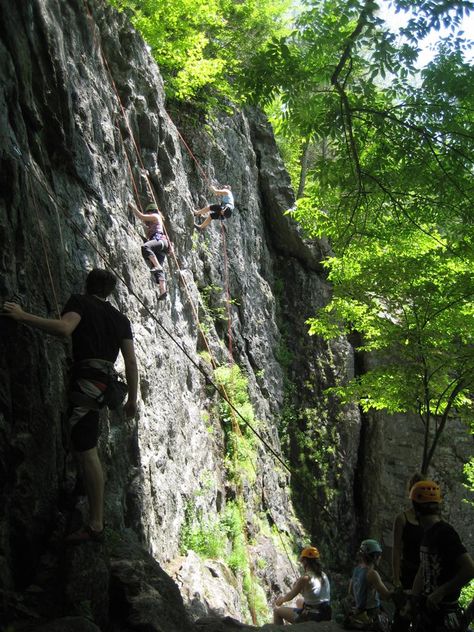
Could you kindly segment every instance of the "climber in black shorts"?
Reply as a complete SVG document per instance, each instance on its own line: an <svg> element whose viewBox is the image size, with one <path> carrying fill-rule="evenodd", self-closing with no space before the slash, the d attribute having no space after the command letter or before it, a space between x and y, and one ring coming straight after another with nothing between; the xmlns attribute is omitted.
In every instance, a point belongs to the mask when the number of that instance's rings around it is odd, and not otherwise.
<svg viewBox="0 0 474 632"><path fill-rule="evenodd" d="M202 224L195 224L195 227L200 230L204 230L212 220L222 220L231 216L234 209L234 199L230 185L223 185L221 189L211 186L212 191L217 195L221 197L221 203L208 205L201 209L194 211L195 217L199 217L208 214L208 215Z"/></svg>

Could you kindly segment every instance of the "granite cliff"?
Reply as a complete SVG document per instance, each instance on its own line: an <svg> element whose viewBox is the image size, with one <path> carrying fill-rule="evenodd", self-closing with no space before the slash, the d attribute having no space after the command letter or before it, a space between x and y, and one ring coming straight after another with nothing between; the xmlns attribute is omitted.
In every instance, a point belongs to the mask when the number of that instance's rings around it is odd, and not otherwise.
<svg viewBox="0 0 474 632"><path fill-rule="evenodd" d="M103 413L100 449L106 470L107 546L91 544L70 550L63 546L63 536L80 514L81 504L73 503L74 468L65 430L68 344L0 318L0 583L1 624L14 624L14 630L151 630L224 630L233 623L209 618L226 615L249 623L253 611L265 618L272 593L285 588L295 575L286 553L311 538L317 541L335 569L348 562L361 531L386 537L390 516L401 501L410 444L403 457L392 454L392 468L377 478L381 461L372 457L386 444L383 431L393 420L362 420L356 407L342 407L325 396L324 388L355 372L352 348L344 339L330 346L306 335L305 320L331 293L320 264L328 246L306 240L286 212L295 201L269 125L260 111L249 109L207 119L186 107L167 107L159 70L126 16L117 14L101 0L88 5L81 0L30 0L13 4L2 0L0 27L0 219L1 259L0 300L15 299L33 313L55 318L71 292L81 292L87 269L109 266L121 279L111 301L132 320L140 369L140 405L136 420L127 420L119 413ZM142 229L126 207L131 198L143 206L154 196L163 212L175 255L168 258L169 300L159 303L156 288L140 255ZM238 207L223 229L215 222L203 235L194 230L192 210L210 200L209 182L232 184ZM220 380L230 391L243 375L247 381L242 387L258 437L245 423L233 420L214 384ZM211 534L223 541L225 555L219 560L203 560L185 544ZM456 455L446 448L445 469L458 468L470 446L458 443ZM397 490L381 517L377 503L396 480ZM284 455L300 475L291 477L278 459ZM229 347L240 374L230 372ZM243 438L236 449L230 429ZM238 548L244 558L228 562Z"/></svg>

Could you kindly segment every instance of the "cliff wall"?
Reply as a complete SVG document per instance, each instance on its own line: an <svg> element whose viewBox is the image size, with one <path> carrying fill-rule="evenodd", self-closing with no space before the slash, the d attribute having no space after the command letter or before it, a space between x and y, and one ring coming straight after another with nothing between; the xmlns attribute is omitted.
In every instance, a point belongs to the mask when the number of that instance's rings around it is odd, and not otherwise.
<svg viewBox="0 0 474 632"><path fill-rule="evenodd" d="M0 317L0 583L4 621L14 621L18 630L39 629L46 621L72 613L83 623L63 622L60 630L86 629L91 618L103 630L192 630L195 617L218 613L249 621L256 606L244 595L247 566L261 591L260 616L268 616L267 599L290 583L295 572L289 561L297 547L313 538L334 567L348 562L354 550L360 525L354 502L355 474L371 447L359 442L361 421L356 407L342 408L324 395L324 388L353 373L353 350L344 339L330 346L306 335L305 321L330 294L320 263L326 244L307 242L285 212L294 203L293 193L268 124L260 112L252 110L207 119L185 108L167 108L158 68L125 16L116 14L103 2L40 0L12 3L1 0L0 7L0 242L0 300L13 299L35 314L56 318L71 292L81 292L88 269L109 266L121 279L111 301L132 320L140 372L140 404L136 420L127 420L119 413L103 413L100 449L106 472L107 549L65 551L61 540L82 507L73 504L74 464L68 445L66 392L68 344ZM176 255L167 260L169 298L162 303L140 253L142 228L126 207L130 199L144 206L151 200L150 187L163 213ZM256 435L240 420L235 427L211 382L217 380L212 364L230 368L229 351L245 376ZM192 210L210 201L210 182L233 185L237 209L223 227L214 222L203 235L195 231ZM186 547L186 534L220 536L227 549L224 561L203 561ZM241 567L224 562L232 553L228 508L238 506L247 559ZM291 469L300 468L300 475L291 477L272 451L282 458L282 443ZM246 439L236 451L229 427ZM367 508L367 533L378 523ZM227 372L226 387L233 389L232 374ZM159 565L175 578L174 585Z"/></svg>

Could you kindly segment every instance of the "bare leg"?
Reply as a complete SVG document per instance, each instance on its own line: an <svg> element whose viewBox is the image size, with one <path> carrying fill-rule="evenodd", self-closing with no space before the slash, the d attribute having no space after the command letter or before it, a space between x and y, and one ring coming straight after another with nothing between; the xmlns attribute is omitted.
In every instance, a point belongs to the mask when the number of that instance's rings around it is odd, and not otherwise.
<svg viewBox="0 0 474 632"><path fill-rule="evenodd" d="M77 456L81 464L89 505L89 526L95 531L99 532L103 530L104 483L104 479L103 472L97 449L96 447L86 451L77 453Z"/></svg>
<svg viewBox="0 0 474 632"><path fill-rule="evenodd" d="M201 209L194 211L194 215L196 216L200 216L210 211L210 207L208 204L207 206Z"/></svg>
<svg viewBox="0 0 474 632"><path fill-rule="evenodd" d="M274 624L280 625L287 621L291 623L295 620L297 615L292 608L283 606L275 607L273 612Z"/></svg>
<svg viewBox="0 0 474 632"><path fill-rule="evenodd" d="M156 255L153 254L149 256L149 260L153 269L162 269L157 259Z"/></svg>
<svg viewBox="0 0 474 632"><path fill-rule="evenodd" d="M203 221L203 223L202 224L198 226L199 230L203 230L208 226L212 219L210 215Z"/></svg>

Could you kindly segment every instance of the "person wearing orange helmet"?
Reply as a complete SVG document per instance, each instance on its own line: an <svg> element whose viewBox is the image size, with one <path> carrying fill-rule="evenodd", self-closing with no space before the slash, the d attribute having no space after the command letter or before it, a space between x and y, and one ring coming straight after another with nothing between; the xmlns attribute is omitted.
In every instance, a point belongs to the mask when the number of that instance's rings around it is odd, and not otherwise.
<svg viewBox="0 0 474 632"><path fill-rule="evenodd" d="M405 590L411 590L419 566L420 552L420 546L423 530L417 519L411 501L410 506L396 516L394 521L393 532L392 566L393 572L393 583L396 588ZM409 632L411 624L409 620L397 607L392 624L391 632ZM418 472L413 474L408 483L407 499L414 484L426 478Z"/></svg>
<svg viewBox="0 0 474 632"><path fill-rule="evenodd" d="M420 547L420 565L412 589L413 595L421 597L416 609L417 613L415 625L416 632L444 632L452 629L453 621L460 617L458 602L460 592L464 585L474 577L474 563L460 539L455 529L441 518L440 509L442 499L439 485L431 480L423 480L414 484L410 492L410 496L416 516L423 529L423 535Z"/></svg>
<svg viewBox="0 0 474 632"><path fill-rule="evenodd" d="M330 585L329 580L322 568L320 554L317 548L312 545L303 549L299 558L305 573L296 581L289 592L275 600L274 612L274 624L282 624L286 621L292 623L297 623L305 621L321 621L330 620L332 615L330 603ZM302 607L298 608L286 607L282 605L300 595L303 599Z"/></svg>

